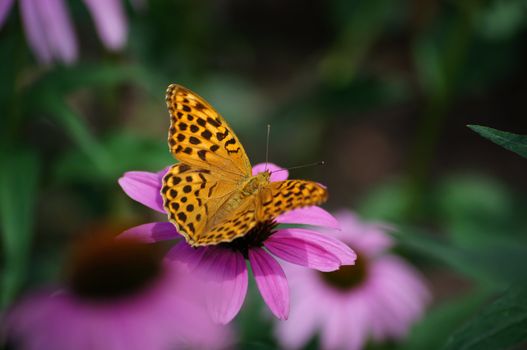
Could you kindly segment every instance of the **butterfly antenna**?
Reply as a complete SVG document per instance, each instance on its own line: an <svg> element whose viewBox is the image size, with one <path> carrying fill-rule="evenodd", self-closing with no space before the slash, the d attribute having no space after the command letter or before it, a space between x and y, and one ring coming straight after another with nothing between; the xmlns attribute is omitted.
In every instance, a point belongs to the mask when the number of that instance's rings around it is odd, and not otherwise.
<svg viewBox="0 0 527 350"><path fill-rule="evenodd" d="M302 168L310 167L315 166L324 165L327 163L324 161L320 161L318 162L312 163L303 165L295 166L287 168L276 170L271 173L274 173L282 171L297 169Z"/></svg>
<svg viewBox="0 0 527 350"><path fill-rule="evenodd" d="M267 171L268 165L269 146L270 137L270 133L271 125L269 124L267 124L267 131L266 148L265 166L265 171Z"/></svg>

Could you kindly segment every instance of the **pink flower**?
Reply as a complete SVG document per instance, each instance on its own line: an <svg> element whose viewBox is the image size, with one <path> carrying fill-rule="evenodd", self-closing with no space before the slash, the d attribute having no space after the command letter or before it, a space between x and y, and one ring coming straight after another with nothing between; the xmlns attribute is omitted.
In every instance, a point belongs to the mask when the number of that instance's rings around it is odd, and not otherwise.
<svg viewBox="0 0 527 350"><path fill-rule="evenodd" d="M91 237L80 244L68 264L67 284L59 291L40 291L26 297L8 314L3 326L9 340L26 350L74 350L106 349L110 350L137 349L169 350L175 348L221 348L228 345L230 335L227 328L213 324L207 312L195 299L195 291L182 281L186 281L185 272L163 262L154 247L127 240L116 240L112 237Z"/></svg>
<svg viewBox="0 0 527 350"><path fill-rule="evenodd" d="M356 257L352 250L337 239L323 235L306 228L287 228L275 230L276 224L300 224L335 228L339 225L331 215L321 208L313 206L290 211L277 217L275 221L261 223L244 236L229 243L206 247L192 248L183 240L177 242L167 256L168 260L186 268L199 276L203 276L207 289L214 292L207 299L207 305L214 320L220 323L227 323L233 319L240 310L246 295L248 283L248 272L245 260L249 261L258 288L264 300L275 316L282 320L287 319L289 311L289 289L285 274L275 256L291 263L322 271L335 271L342 265L353 265ZM122 188L131 198L155 210L164 213L160 192L162 178L166 170L157 173L139 172L128 172L118 181ZM157 222L134 227L123 233L122 237L133 237L145 242L153 242L181 238L171 222ZM269 163L267 169L271 172L271 181L285 180L288 175L287 171ZM266 165L260 164L253 168L253 174L264 171Z"/></svg>
<svg viewBox="0 0 527 350"><path fill-rule="evenodd" d="M19 0L20 10L26 37L30 47L40 62L46 64L56 61L68 64L73 63L78 57L78 45L71 19L64 0ZM121 0L83 0L94 20L96 29L104 45L111 50L118 50L123 48L127 38L128 25L123 5ZM0 29L4 23L13 5L15 0L1 0L0 5Z"/></svg>
<svg viewBox="0 0 527 350"><path fill-rule="evenodd" d="M388 338L399 339L406 335L410 327L422 314L430 295L419 273L400 258L385 252L392 244L391 238L384 233L388 228L382 225L362 223L350 211L342 211L336 215L343 230L332 232L358 252L358 259L353 269L346 266L335 272L323 273L292 268L292 280L293 310L287 323L277 324L277 336L283 347L297 349L307 343L316 333L320 333L321 349L362 349L370 337L377 342Z"/></svg>

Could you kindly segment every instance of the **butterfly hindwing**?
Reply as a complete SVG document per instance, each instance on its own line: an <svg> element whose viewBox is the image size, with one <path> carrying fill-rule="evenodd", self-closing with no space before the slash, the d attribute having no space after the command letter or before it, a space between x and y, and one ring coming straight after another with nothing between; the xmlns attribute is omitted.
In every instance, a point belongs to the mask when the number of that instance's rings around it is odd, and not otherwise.
<svg viewBox="0 0 527 350"><path fill-rule="evenodd" d="M326 201L328 196L326 188L316 182L303 180L285 180L283 181L271 182L267 187L261 190L258 208L258 220L263 221L272 219L285 212L290 210L308 206L318 205Z"/></svg>
<svg viewBox="0 0 527 350"><path fill-rule="evenodd" d="M244 149L235 134L221 115L213 109L208 102L195 93L179 85L173 84L167 88L166 101L171 118L168 140L171 153L180 161L199 168L211 170L223 174L231 180L235 180L251 176L251 165Z"/></svg>
<svg viewBox="0 0 527 350"><path fill-rule="evenodd" d="M161 192L164 202L164 207L168 215L171 222L175 224L178 230L187 240L191 244L199 238L208 226L208 222L213 218L216 211L232 194L237 189L233 182L223 181L219 179L208 170L196 168L183 163L179 163L171 167L163 178L163 184Z"/></svg>
<svg viewBox="0 0 527 350"><path fill-rule="evenodd" d="M323 202L327 199L327 190L322 186L312 181L298 180L287 180L269 183L267 187L263 188L257 193L244 199L238 208L231 213L228 217L205 232L197 238L196 245L211 245L225 242L229 242L246 234L260 222L276 219L278 215L290 210L308 206L317 205Z"/></svg>
<svg viewBox="0 0 527 350"><path fill-rule="evenodd" d="M237 238L241 237L248 233L258 222L256 219L256 214L257 210L256 205L256 196L251 196L244 201L240 206L221 222L213 226L196 239L195 245L213 245L225 242L230 242Z"/></svg>

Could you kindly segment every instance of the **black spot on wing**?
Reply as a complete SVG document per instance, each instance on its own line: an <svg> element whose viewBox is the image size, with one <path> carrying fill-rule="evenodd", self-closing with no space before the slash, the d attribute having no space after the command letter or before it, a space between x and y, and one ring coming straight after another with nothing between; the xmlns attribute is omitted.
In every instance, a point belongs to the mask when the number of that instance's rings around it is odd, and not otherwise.
<svg viewBox="0 0 527 350"><path fill-rule="evenodd" d="M185 222L187 219L186 213L185 215L183 212L181 212L177 213L177 215L178 219L182 221L183 222Z"/></svg>
<svg viewBox="0 0 527 350"><path fill-rule="evenodd" d="M212 118L208 117L206 121L215 127L219 127L221 124L216 120Z"/></svg>

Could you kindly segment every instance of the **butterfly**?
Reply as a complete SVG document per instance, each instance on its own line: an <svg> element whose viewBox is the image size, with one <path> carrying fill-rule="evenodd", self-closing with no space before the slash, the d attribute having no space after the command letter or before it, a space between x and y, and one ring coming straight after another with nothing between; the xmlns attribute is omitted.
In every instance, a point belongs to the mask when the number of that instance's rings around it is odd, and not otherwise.
<svg viewBox="0 0 527 350"><path fill-rule="evenodd" d="M289 210L307 206L317 205L327 200L327 190L322 186L312 181L298 180L270 181L270 171L265 171L253 176L252 168L245 150L235 134L221 115L206 101L195 93L180 85L172 84L167 88L166 101L171 120L168 136L169 151L180 162L170 167L164 176L161 192L164 207L169 219L191 246L203 246L229 242L246 234L259 223L268 221Z"/></svg>

